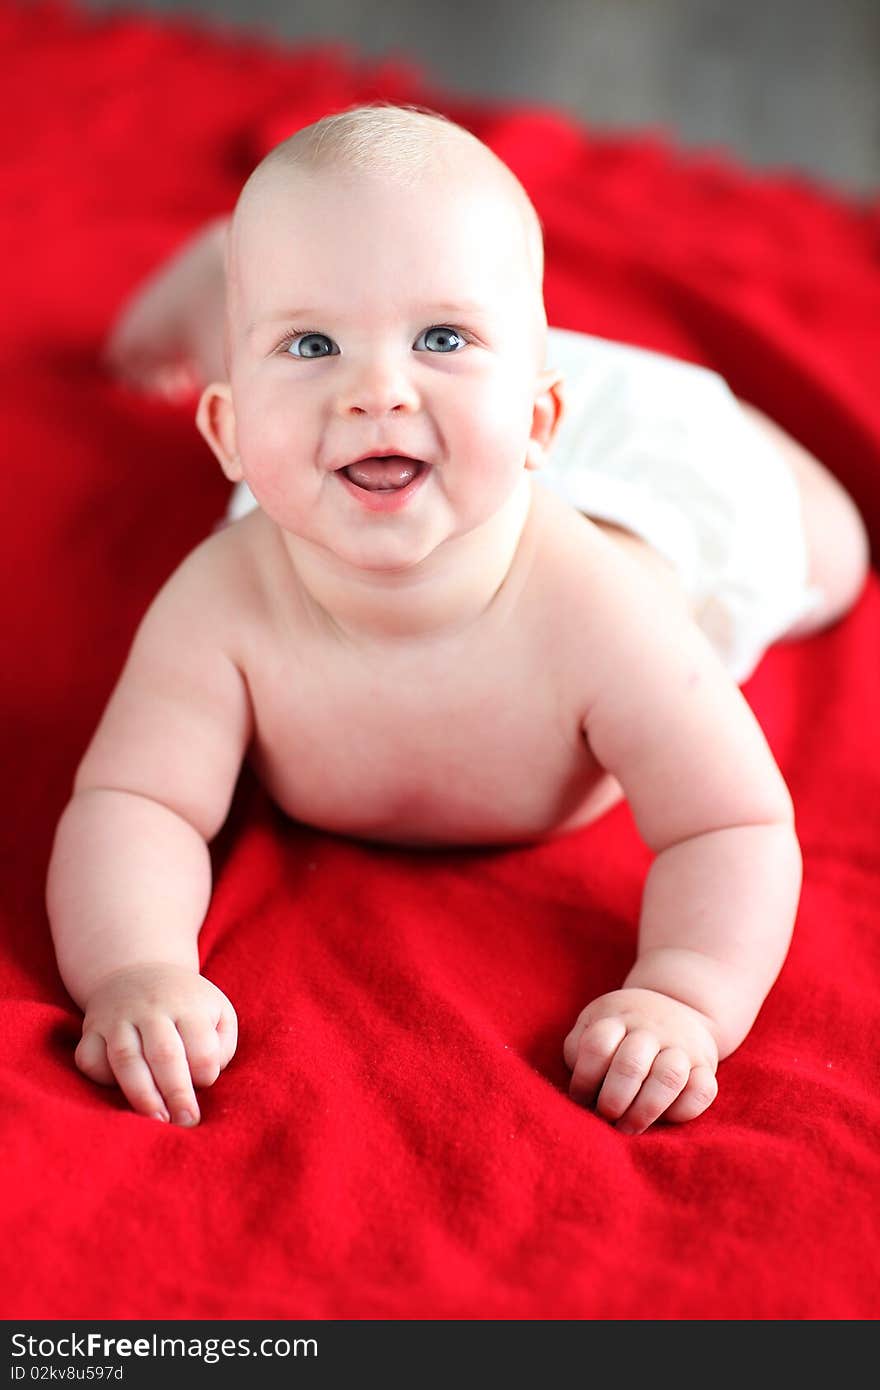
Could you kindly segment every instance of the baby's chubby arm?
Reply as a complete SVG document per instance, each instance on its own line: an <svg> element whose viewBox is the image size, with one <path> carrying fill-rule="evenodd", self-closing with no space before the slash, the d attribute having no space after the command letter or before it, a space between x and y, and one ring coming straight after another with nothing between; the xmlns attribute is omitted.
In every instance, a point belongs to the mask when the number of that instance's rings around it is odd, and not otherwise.
<svg viewBox="0 0 880 1390"><path fill-rule="evenodd" d="M715 1099L717 1062L735 1049L747 1034L785 959L798 907L803 868L790 795L754 715L706 640L689 618L657 599L648 580L603 537L605 578L584 638L597 672L583 731L596 758L621 784L643 841L656 855L644 885L636 962L621 988L590 1003L565 1041L565 1058L573 1073L570 1093L631 1134L641 1132L657 1119L690 1120Z"/></svg>
<svg viewBox="0 0 880 1390"><path fill-rule="evenodd" d="M58 823L49 867L46 901L60 975L85 1016L76 1062L94 1081L119 1084L135 1111L180 1123L196 1123L200 1115L193 1085L211 1085L236 1049L236 1015L225 995L199 973L197 938L211 898L211 866L208 845L226 819L253 722L245 680L226 652L219 629L218 566L211 559L212 538L190 554L156 597L139 628L125 666L75 778L73 795Z"/></svg>

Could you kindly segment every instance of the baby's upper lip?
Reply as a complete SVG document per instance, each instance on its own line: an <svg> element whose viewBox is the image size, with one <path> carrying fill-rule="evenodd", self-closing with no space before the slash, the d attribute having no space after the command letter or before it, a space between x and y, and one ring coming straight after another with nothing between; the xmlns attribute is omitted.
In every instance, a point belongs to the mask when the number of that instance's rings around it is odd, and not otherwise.
<svg viewBox="0 0 880 1390"><path fill-rule="evenodd" d="M387 446L383 445L362 452L347 459L342 463L336 465L334 471L359 463L369 459L380 458L400 457L419 463L426 462L422 457L404 449L391 445Z"/></svg>

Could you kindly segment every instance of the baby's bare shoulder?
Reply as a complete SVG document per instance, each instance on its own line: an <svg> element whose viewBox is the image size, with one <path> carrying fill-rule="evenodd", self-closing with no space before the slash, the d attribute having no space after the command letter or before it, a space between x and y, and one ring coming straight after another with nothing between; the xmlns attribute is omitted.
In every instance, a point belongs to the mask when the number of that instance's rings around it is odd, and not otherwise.
<svg viewBox="0 0 880 1390"><path fill-rule="evenodd" d="M550 635L556 652L568 652L567 668L585 708L591 707L616 671L636 658L643 663L646 699L650 700L649 668L656 663L672 669L693 661L693 643L706 645L696 628L687 601L670 566L639 538L593 521L554 496L541 502L536 519L537 542L530 580L533 615L537 629Z"/></svg>
<svg viewBox="0 0 880 1390"><path fill-rule="evenodd" d="M589 638L594 643L609 632L609 614L619 621L622 609L633 624L650 620L648 610L668 598L671 603L683 606L672 582L658 572L666 563L635 537L589 519L555 495L536 496L534 556L529 576L531 594L542 623L552 621L556 638L568 638L583 650ZM590 654L591 662L603 654L593 647Z"/></svg>
<svg viewBox="0 0 880 1390"><path fill-rule="evenodd" d="M585 527L582 539L561 516L554 525L555 541L543 563L548 583L543 602L559 612L557 634L577 655L572 667L584 713L581 728L598 763L621 783L643 840L656 851L666 844L727 825L785 818L791 802L753 712L675 590L659 582L652 561L641 564L639 554L575 512L571 520Z"/></svg>
<svg viewBox="0 0 880 1390"><path fill-rule="evenodd" d="M260 582L259 549L248 517L212 534L195 546L184 558L170 576L154 600L154 606L162 610L167 620L185 625L190 631L197 630L210 640L226 645L259 614L263 587Z"/></svg>

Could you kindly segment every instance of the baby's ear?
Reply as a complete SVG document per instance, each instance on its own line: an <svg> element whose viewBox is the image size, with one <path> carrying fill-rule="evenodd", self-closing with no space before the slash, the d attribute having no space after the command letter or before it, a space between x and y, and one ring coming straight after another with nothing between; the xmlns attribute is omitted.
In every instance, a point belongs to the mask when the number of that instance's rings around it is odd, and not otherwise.
<svg viewBox="0 0 880 1390"><path fill-rule="evenodd" d="M200 432L216 456L226 477L233 482L240 481L243 476L237 450L235 416L229 383L223 382L213 382L203 389L196 412L196 423Z"/></svg>
<svg viewBox="0 0 880 1390"><path fill-rule="evenodd" d="M561 372L554 368L546 368L539 375L537 382L530 439L527 448L525 468L535 470L543 466L562 417L564 409L563 377Z"/></svg>

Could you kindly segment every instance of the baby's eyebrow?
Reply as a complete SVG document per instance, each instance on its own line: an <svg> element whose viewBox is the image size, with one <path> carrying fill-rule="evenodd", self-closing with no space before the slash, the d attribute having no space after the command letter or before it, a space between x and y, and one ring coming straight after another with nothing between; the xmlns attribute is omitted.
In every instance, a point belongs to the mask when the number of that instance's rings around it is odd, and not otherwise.
<svg viewBox="0 0 880 1390"><path fill-rule="evenodd" d="M474 300L461 300L452 302L435 303L422 306L422 310L425 315L431 317L441 317L486 318L490 311L485 303Z"/></svg>
<svg viewBox="0 0 880 1390"><path fill-rule="evenodd" d="M251 321L247 326L247 336L252 336L255 331L265 326L277 323L288 322L292 323L319 317L314 310L300 308L280 311Z"/></svg>
<svg viewBox="0 0 880 1390"><path fill-rule="evenodd" d="M485 320L489 315L489 308L485 303L475 300L454 301L426 303L416 307L415 313L427 323L431 321L444 321L448 319L476 319ZM278 323L337 323L344 320L344 315L337 316L326 311L300 307L274 312L262 318L252 320L247 327L247 336L251 336L260 328Z"/></svg>

